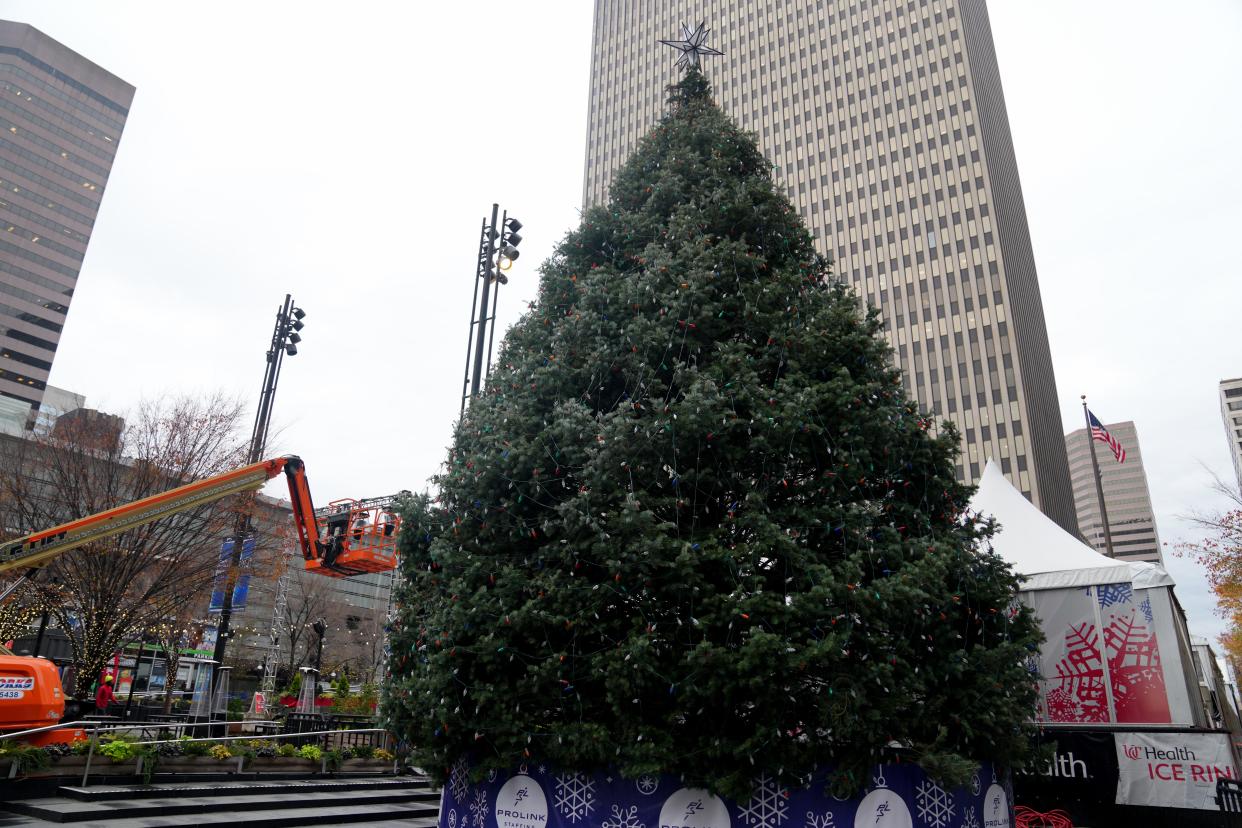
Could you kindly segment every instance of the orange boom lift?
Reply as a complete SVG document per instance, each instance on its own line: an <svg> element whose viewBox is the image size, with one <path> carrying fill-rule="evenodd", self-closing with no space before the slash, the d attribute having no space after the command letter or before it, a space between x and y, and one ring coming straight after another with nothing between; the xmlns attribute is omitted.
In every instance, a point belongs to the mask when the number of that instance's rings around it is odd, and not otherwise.
<svg viewBox="0 0 1242 828"><path fill-rule="evenodd" d="M34 569L75 548L225 497L259 488L283 472L287 479L294 518L307 571L338 578L396 568L396 542L400 524L393 498L333 501L322 513L323 530L312 500L302 459L293 454L256 463L0 544L0 574L17 569ZM16 656L0 645L0 732L32 729L60 722L66 708L63 690L55 665L45 659ZM80 731L60 730L39 734L28 741L36 745L82 737ZM23 576L0 594L0 602L14 591L27 576Z"/></svg>

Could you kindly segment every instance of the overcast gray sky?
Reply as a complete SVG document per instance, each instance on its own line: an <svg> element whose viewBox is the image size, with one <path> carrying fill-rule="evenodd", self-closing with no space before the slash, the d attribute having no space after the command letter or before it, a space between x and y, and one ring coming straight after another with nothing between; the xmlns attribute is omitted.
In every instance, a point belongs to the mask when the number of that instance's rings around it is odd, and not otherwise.
<svg viewBox="0 0 1242 828"><path fill-rule="evenodd" d="M421 488L443 459L459 404L479 221L496 200L524 222L522 256L500 301L502 326L535 294L535 266L576 221L581 200L592 8L589 1L388 3L222 2L207 4L77 0L2 0L0 16L34 25L138 87L55 363L51 383L86 395L90 406L123 413L143 397L220 388L255 399L275 312L287 291L308 311L301 354L285 363L276 409L280 450L304 456L319 501ZM1170 544L1194 535L1181 515L1225 506L1210 490L1211 472L1232 477L1216 394L1219 379L1242 375L1238 330L1242 296L1236 250L1242 224L1241 6L1231 0L1196 0L1190 3L993 0L989 5L1040 278L1065 429L1081 425L1078 395L1086 392L1101 419L1137 423L1162 539ZM1194 632L1214 637L1222 626L1194 565L1167 556Z"/></svg>

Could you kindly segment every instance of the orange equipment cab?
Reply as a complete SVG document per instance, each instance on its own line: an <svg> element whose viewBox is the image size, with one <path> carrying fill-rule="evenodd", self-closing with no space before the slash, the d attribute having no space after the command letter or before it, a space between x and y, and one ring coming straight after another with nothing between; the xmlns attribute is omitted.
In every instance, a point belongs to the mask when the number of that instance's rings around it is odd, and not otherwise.
<svg viewBox="0 0 1242 828"><path fill-rule="evenodd" d="M65 704L61 682L56 665L45 659L14 656L10 654L0 654L0 723L3 730L18 731L58 724L64 714ZM57 742L70 742L86 739L85 731L80 729L62 729L32 735L23 740L28 744L40 746Z"/></svg>

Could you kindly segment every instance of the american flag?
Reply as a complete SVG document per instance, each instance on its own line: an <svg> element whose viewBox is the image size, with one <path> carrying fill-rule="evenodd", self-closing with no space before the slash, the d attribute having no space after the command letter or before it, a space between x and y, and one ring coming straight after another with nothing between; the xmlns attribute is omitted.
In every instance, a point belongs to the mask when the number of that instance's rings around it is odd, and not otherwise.
<svg viewBox="0 0 1242 828"><path fill-rule="evenodd" d="M1112 451L1118 463L1124 463L1126 458L1126 452L1118 440L1111 435L1100 421L1088 409L1088 414L1092 439L1098 441L1106 443Z"/></svg>

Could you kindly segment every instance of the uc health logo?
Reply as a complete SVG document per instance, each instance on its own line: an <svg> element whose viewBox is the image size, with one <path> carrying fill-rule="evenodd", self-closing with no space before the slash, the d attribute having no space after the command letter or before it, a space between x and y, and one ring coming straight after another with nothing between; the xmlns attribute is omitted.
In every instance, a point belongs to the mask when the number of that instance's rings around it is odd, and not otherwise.
<svg viewBox="0 0 1242 828"><path fill-rule="evenodd" d="M1139 758L1141 750L1140 746L1125 744L1123 747L1123 751L1127 758L1132 760L1136 760Z"/></svg>

